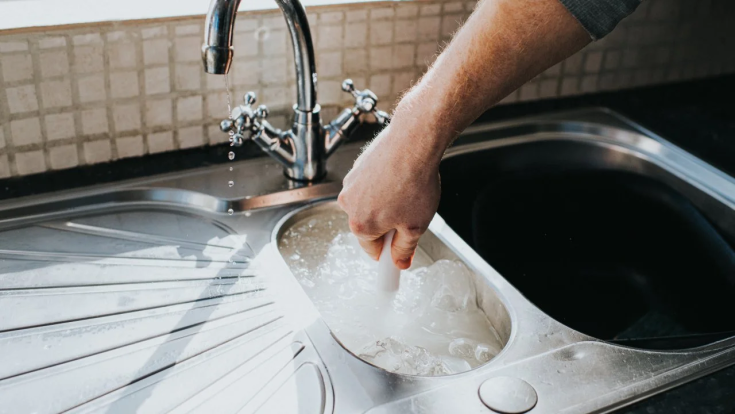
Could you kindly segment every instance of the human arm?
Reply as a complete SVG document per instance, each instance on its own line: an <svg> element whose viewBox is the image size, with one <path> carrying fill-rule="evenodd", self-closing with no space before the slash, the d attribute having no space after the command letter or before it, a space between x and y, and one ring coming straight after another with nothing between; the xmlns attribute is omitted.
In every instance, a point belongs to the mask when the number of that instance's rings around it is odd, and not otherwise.
<svg viewBox="0 0 735 414"><path fill-rule="evenodd" d="M382 247L382 236L391 230L396 229L392 247L392 255L397 267L404 269L409 267L420 236L427 228L438 206L440 192L439 163L444 152L461 131L486 110L534 76L584 47L591 39L590 35L558 0L483 0L423 78L399 102L390 125L367 147L345 179L339 202L348 215L351 229L369 255L377 259Z"/></svg>

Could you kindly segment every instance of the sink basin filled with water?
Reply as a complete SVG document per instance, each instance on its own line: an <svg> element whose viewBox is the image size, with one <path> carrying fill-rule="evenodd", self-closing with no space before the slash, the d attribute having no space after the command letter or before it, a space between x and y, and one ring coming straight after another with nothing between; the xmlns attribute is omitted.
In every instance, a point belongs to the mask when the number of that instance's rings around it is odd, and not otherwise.
<svg viewBox="0 0 735 414"><path fill-rule="evenodd" d="M508 338L510 323L506 312L490 288L434 236L429 234L422 239L413 266L400 274L400 289L396 292L384 292L377 287L377 263L365 255L348 227L346 215L332 202L303 212L290 220L279 233L279 249L284 259L338 341L349 351L369 363L395 373L411 375L436 376L464 372L488 362L501 351Z"/></svg>

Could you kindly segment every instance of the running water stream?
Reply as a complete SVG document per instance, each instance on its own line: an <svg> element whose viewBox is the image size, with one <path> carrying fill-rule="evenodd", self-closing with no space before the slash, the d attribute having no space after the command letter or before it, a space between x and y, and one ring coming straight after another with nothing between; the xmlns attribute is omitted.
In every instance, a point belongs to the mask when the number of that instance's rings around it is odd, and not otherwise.
<svg viewBox="0 0 735 414"><path fill-rule="evenodd" d="M227 117L232 120L232 95L231 88L229 84L228 74L224 74L224 82L226 91L227 101ZM235 143L233 137L234 139L234 131L229 131L229 138L230 146L234 147ZM235 157L234 151L230 150L228 153L228 160L233 161ZM233 188L235 183L234 180L228 180L228 187ZM234 214L234 210L229 207L228 212L229 216ZM233 168L231 165L229 168L229 172L233 172Z"/></svg>
<svg viewBox="0 0 735 414"><path fill-rule="evenodd" d="M471 271L461 261L441 260L434 262L422 251L417 252L414 266L400 274L400 286L397 292L386 292L377 288L377 263L364 254L353 234L349 231L344 213L329 213L302 220L286 231L280 242L280 249L292 271L335 335L346 348L366 361L390 371L403 374L433 376L464 372L487 362L500 352L503 343L483 312L477 305L477 295Z"/></svg>

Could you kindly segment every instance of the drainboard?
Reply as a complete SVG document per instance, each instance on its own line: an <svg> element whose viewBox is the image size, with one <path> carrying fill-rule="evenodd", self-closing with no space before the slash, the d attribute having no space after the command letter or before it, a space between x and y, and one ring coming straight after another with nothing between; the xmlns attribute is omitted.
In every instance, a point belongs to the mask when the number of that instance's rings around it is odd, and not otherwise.
<svg viewBox="0 0 735 414"><path fill-rule="evenodd" d="M735 232L735 180L631 122L604 110L591 110L471 127L449 152L442 166L444 189L442 205L420 246L428 257L461 260L471 270L485 312L501 336L505 348L491 361L470 371L438 378L393 374L360 360L342 347L302 289L278 251L278 239L295 221L334 210L339 184L361 147L347 144L331 159L332 173L324 183L308 187L288 186L275 163L263 159L234 163L238 176L265 178L249 183L249 194L228 193L229 173L218 167L2 203L0 213L0 412L277 412L322 413L485 412L503 396L492 393L501 387L533 397L532 413L576 413L607 412L735 363L735 339L729 319L732 283L727 260ZM662 247L649 255L640 251L658 242ZM564 228L544 227L563 217ZM673 235L663 239L652 229Z"/></svg>

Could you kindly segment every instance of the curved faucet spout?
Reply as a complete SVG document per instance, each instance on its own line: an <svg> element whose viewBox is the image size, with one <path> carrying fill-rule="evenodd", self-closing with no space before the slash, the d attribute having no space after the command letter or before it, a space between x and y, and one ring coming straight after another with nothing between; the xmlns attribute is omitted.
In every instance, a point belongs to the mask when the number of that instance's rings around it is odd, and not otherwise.
<svg viewBox="0 0 735 414"><path fill-rule="evenodd" d="M298 0L276 0L277 5L281 8L289 30L293 48L296 73L297 91L297 109L302 112L312 112L316 107L316 84L317 80L313 47L309 25L304 8ZM202 56L205 72L212 74L228 74L231 65L233 56L233 37L236 15L240 0L212 0L205 24L205 37L202 49Z"/></svg>

